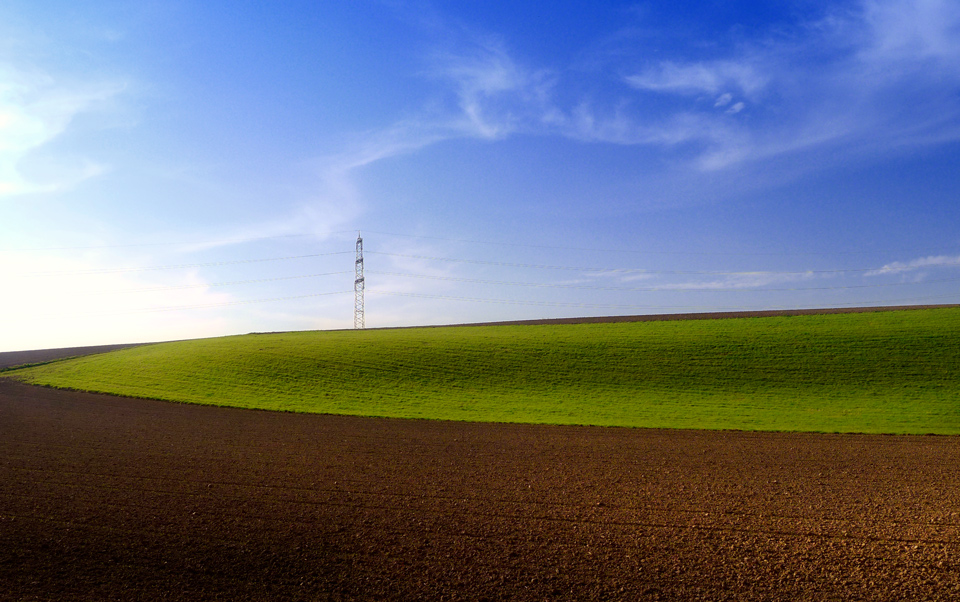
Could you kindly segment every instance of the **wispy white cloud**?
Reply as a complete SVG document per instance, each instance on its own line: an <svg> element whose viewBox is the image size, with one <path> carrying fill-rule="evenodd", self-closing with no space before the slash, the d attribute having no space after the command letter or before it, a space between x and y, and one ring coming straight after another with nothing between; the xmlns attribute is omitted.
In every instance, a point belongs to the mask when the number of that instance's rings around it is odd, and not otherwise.
<svg viewBox="0 0 960 602"><path fill-rule="evenodd" d="M405 120L382 129L355 133L340 141L340 148L304 162L299 169L307 174L298 178L299 182L291 193L295 198L286 203L286 209L279 211L272 206L270 218L237 224L224 224L199 236L205 242L180 245L179 252L190 253L245 244L266 238L303 235L323 240L355 223L364 210L364 200L358 189L357 182L365 168L381 161L411 153L430 145L455 136L455 128L448 123L417 120Z"/></svg>
<svg viewBox="0 0 960 602"><path fill-rule="evenodd" d="M667 275L656 273L619 273L613 271L603 273L607 277L613 277L621 282L628 283L643 281L647 283L643 290L657 291L734 290L765 287L775 285L805 282L820 278L831 278L832 274L809 271L782 272L768 271L751 271L724 273L715 276L703 275Z"/></svg>
<svg viewBox="0 0 960 602"><path fill-rule="evenodd" d="M677 130L677 122L669 117L694 112L708 125L698 133L681 128L679 138L703 142L697 163L707 171L833 146L832 161L848 156L960 139L960 108L955 99L960 90L960 5L946 0L864 0L851 9L833 11L815 22L798 23L790 35L776 34L741 45L733 54L710 61L668 60L648 66L623 81L640 93L681 98L708 94L711 103L676 102L656 116L664 131ZM731 118L748 109L755 118L748 122ZM735 134L727 139L714 135L719 127ZM637 112L630 118L644 124L645 117ZM714 110L728 106L721 114Z"/></svg>
<svg viewBox="0 0 960 602"><path fill-rule="evenodd" d="M915 66L920 63L927 63L942 69L960 72L960 4L950 0L895 0L891 1L867 0L863 5L864 46L858 52L858 59L865 64L892 66L896 65Z"/></svg>
<svg viewBox="0 0 960 602"><path fill-rule="evenodd" d="M419 115L402 119L378 129L354 133L342 139L340 148L316 157L307 163L311 181L304 186L303 199L286 213L270 220L239 226L212 238L215 242L183 247L188 252L249 242L260 238L293 234L308 234L322 239L355 220L364 212L364 201L356 186L363 170L381 161L410 154L443 141L460 138L500 139L521 130L540 130L557 115L549 100L552 83L550 72L525 69L516 62L497 38L463 33L464 39L451 48L435 52L430 59L430 76L443 82L446 89L455 98L453 110L442 110L430 102ZM440 23L431 21L431 27L440 27Z"/></svg>
<svg viewBox="0 0 960 602"><path fill-rule="evenodd" d="M770 162L802 156L804 160L778 163L785 176L816 167L828 156L832 164L907 147L960 140L960 107L955 99L960 90L960 5L946 0L862 0L852 7L834 10L817 19L743 43L721 56L685 61L682 55L636 67L624 77L624 65L615 65L616 74L598 73L621 86L621 94L593 96L577 93L570 80L580 76L558 67L530 66L512 52L504 39L448 25L434 12L429 27L437 36L438 49L430 55L427 74L441 84L438 97L426 102L422 111L379 129L358 133L339 150L316 160L322 198L334 199L338 207L353 207L352 216L363 212L354 182L365 167L451 139L476 138L494 141L520 133L563 137L582 141L643 146L664 150L689 182L697 170L715 186L714 176L752 168L759 181L776 177L762 167Z"/></svg>
<svg viewBox="0 0 960 602"><path fill-rule="evenodd" d="M807 282L825 276L811 271L792 273L760 272L747 272L725 275L721 277L707 280L692 280L683 282L660 285L652 288L666 291L673 290L708 290L733 290L761 288L777 285L786 285L794 283Z"/></svg>
<svg viewBox="0 0 960 602"><path fill-rule="evenodd" d="M569 71L529 67L509 52L507 44L499 38L460 32L459 41L435 56L433 74L448 82L456 99L454 114L422 120L415 125L433 133L433 137L386 147L382 157L440 140L464 136L495 140L519 132L562 136L585 141L651 146L675 150L685 144L688 164L710 173L832 146L831 162L849 156L960 139L960 108L955 101L960 86L960 5L949 0L863 0L849 8L835 9L814 21L797 23L786 33L780 30L744 43L725 55L688 61L679 56L642 65L619 79L634 95L659 97L661 103L632 102L626 90L611 106L584 95L569 94ZM409 140L414 128L406 128L400 137Z"/></svg>
<svg viewBox="0 0 960 602"><path fill-rule="evenodd" d="M707 63L701 62L686 64L681 64L671 61L665 61L638 74L625 77L625 82L636 89L655 92L686 94L720 94L729 95L732 89L744 95L753 96L764 88L769 78L746 60L740 60L723 60Z"/></svg>
<svg viewBox="0 0 960 602"><path fill-rule="evenodd" d="M71 186L81 181L98 175L107 170L106 166L87 157L66 157L48 158L33 169L33 178L23 174L22 163L30 154L61 135L77 115L96 108L122 91L123 87L115 83L93 83L71 84L63 82L45 72L18 68L10 64L0 63L0 197L21 194L52 191Z"/></svg>
<svg viewBox="0 0 960 602"><path fill-rule="evenodd" d="M512 57L501 40L491 36L469 35L461 50L438 53L435 57L434 75L453 83L461 116L450 123L463 134L490 139L501 138L514 132L548 124L559 116L551 103L552 90L556 82L554 74L548 70L536 70L524 67Z"/></svg>
<svg viewBox="0 0 960 602"><path fill-rule="evenodd" d="M908 273L933 268L955 268L960 267L960 256L944 256L930 256L905 262L893 262L885 265L880 269L869 271L864 275L871 276Z"/></svg>

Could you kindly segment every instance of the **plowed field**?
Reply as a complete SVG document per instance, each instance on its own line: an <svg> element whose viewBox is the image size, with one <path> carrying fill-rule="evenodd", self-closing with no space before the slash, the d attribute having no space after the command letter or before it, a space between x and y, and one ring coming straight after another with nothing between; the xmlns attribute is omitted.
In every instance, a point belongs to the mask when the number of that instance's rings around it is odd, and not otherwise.
<svg viewBox="0 0 960 602"><path fill-rule="evenodd" d="M960 600L960 438L641 430L438 422L273 413L129 399L33 387L0 379L0 600Z"/></svg>

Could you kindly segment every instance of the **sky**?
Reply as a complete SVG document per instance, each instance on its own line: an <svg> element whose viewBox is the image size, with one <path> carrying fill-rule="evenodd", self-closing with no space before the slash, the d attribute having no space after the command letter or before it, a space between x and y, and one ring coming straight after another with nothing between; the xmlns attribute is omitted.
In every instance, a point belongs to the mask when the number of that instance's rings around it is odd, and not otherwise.
<svg viewBox="0 0 960 602"><path fill-rule="evenodd" d="M0 351L166 340L273 331L354 328L357 236L362 236L366 328L560 317L801 308L960 303L960 3L950 0L599 2L595 1L465 2L414 0L261 3L231 0L97 1L3 0L0 14Z"/></svg>

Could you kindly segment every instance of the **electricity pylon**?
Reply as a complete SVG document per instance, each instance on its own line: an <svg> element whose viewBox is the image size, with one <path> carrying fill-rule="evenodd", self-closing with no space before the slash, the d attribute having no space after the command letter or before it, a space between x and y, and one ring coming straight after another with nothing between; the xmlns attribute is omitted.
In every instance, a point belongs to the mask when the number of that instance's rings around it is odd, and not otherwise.
<svg viewBox="0 0 960 602"><path fill-rule="evenodd" d="M364 278L363 261L362 240L359 230L356 243L355 284L354 329L365 329L364 302Z"/></svg>

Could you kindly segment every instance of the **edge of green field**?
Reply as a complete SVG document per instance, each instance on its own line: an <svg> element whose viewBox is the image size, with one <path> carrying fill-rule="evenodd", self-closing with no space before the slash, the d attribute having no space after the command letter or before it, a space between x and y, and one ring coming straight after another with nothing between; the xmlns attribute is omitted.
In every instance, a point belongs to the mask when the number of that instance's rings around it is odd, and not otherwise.
<svg viewBox="0 0 960 602"><path fill-rule="evenodd" d="M171 401L283 411L423 419L639 427L789 431L939 434L960 434L960 307L864 313L672 321L552 325L512 325L256 334L150 345L12 370L2 375L41 385Z"/></svg>

